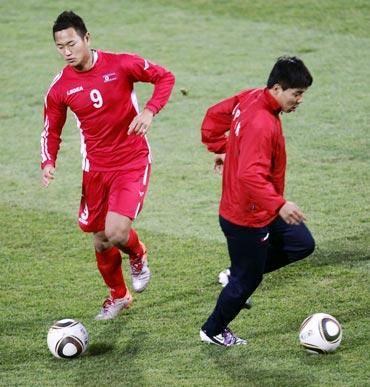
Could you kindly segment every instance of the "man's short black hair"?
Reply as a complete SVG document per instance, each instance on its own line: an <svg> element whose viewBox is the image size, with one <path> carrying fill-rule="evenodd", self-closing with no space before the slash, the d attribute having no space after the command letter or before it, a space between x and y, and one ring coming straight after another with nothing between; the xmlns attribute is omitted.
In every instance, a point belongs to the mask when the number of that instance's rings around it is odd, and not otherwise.
<svg viewBox="0 0 370 387"><path fill-rule="evenodd" d="M267 83L267 88L272 88L275 84L279 84L283 90L290 88L307 88L312 85L313 79L309 71L305 65L302 60L297 57L281 56L283 57L279 57L272 70L269 76Z"/></svg>
<svg viewBox="0 0 370 387"><path fill-rule="evenodd" d="M87 29L83 20L83 19L72 11L64 11L59 15L54 23L52 31L53 31L53 37L55 40L55 32L70 28L74 28L75 30L82 39L87 34Z"/></svg>

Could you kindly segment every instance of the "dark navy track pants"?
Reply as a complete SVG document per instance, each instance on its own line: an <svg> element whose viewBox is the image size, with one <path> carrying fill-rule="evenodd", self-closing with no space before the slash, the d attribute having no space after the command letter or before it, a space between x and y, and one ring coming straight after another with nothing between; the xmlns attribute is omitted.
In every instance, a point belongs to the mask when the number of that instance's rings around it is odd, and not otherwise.
<svg viewBox="0 0 370 387"><path fill-rule="evenodd" d="M278 269L308 256L314 251L315 243L310 231L303 223L299 225L288 225L279 217L265 227L259 228L252 228L236 225L229 222L220 216L220 224L227 240L228 249L231 262L229 283L223 289L220 294L215 308L202 328L210 336L219 334L238 314L243 307L246 301L252 294L261 282L264 274Z"/></svg>

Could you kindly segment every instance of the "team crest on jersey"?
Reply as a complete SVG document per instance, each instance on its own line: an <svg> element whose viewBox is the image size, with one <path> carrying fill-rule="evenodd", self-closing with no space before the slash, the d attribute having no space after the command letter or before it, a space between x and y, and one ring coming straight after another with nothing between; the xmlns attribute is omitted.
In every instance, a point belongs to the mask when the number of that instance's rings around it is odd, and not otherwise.
<svg viewBox="0 0 370 387"><path fill-rule="evenodd" d="M103 76L104 83L113 81L117 79L117 76L115 72L111 73L105 74Z"/></svg>
<svg viewBox="0 0 370 387"><path fill-rule="evenodd" d="M67 94L68 96L74 94L78 92L83 91L83 86L78 86L80 87L76 87L67 91Z"/></svg>

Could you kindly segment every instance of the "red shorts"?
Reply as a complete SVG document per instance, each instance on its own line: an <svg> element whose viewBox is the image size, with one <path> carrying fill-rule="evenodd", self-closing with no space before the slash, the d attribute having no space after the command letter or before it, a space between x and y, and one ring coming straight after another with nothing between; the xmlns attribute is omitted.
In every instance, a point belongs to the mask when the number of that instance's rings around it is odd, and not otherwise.
<svg viewBox="0 0 370 387"><path fill-rule="evenodd" d="M86 232L98 232L105 229L105 220L108 211L116 212L133 220L137 217L143 206L145 196L147 192L151 167L149 163L144 168L127 171L97 172L83 172L83 176L81 200L79 212L79 225L82 230Z"/></svg>

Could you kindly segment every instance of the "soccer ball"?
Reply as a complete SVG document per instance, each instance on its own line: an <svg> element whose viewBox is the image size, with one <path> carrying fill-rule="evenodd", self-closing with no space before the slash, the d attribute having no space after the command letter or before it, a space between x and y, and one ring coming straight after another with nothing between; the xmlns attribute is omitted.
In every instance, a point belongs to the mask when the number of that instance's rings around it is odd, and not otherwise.
<svg viewBox="0 0 370 387"><path fill-rule="evenodd" d="M335 351L340 344L342 337L342 329L340 323L331 315L324 313L316 313L306 318L301 325L300 329L299 338L301 344L309 353L323 353L323 354Z"/></svg>
<svg viewBox="0 0 370 387"><path fill-rule="evenodd" d="M88 333L83 324L78 321L71 319L63 319L54 323L52 327L48 330L47 341L48 347L51 353L57 358L63 358L68 359L77 357L85 352L88 346Z"/></svg>

